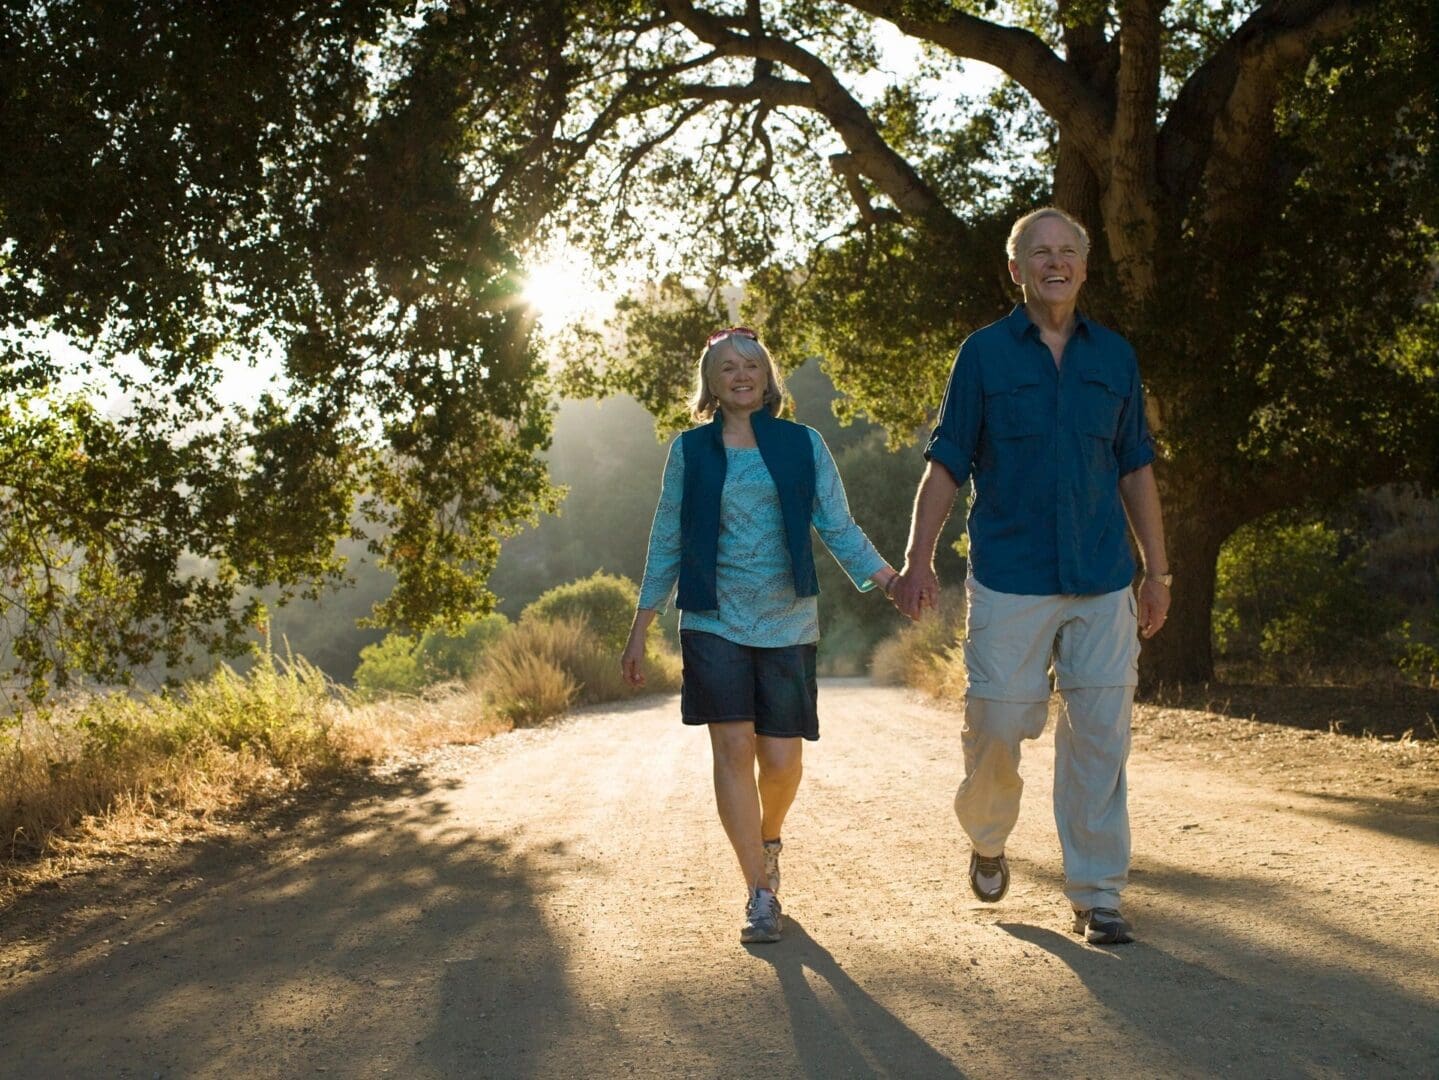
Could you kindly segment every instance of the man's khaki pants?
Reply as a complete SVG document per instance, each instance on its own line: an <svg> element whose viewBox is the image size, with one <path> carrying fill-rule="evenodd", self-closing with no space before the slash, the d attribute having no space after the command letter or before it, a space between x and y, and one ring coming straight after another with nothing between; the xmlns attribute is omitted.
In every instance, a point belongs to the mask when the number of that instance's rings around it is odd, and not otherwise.
<svg viewBox="0 0 1439 1080"><path fill-rule="evenodd" d="M1093 596L1027 596L995 592L970 578L966 585L969 604L964 649L968 680L963 746L966 775L955 796L956 815L979 855L1000 855L1018 817L1023 782L1018 771L1021 741L1041 736L1046 725L1051 669L1061 697L1055 744L1054 812L1063 854L1066 895L1075 908L1119 907L1120 894L1127 882L1130 854L1126 775L1131 716L1139 650L1135 601L1130 588Z"/></svg>

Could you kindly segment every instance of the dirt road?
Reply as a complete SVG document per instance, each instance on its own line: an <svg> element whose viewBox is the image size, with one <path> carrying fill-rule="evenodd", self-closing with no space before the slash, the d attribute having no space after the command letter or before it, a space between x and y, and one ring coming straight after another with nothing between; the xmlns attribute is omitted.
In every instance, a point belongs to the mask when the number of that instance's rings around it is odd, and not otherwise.
<svg viewBox="0 0 1439 1080"><path fill-rule="evenodd" d="M1433 812L1295 792L1234 764L1137 744L1130 772L1136 873L1125 903L1142 940L1124 948L1090 947L1069 933L1050 808L1051 735L1029 749L1025 810L1010 847L1015 885L1000 906L974 903L963 880L967 856L949 806L958 772L958 717L891 690L838 682L822 689L823 740L806 748L806 779L785 834L783 943L745 948L737 943L743 888L714 814L704 734L679 727L674 698L652 699L446 752L299 813L114 874L22 899L0 923L0 1071L6 1077L608 1077L1439 1076L1439 824Z"/></svg>

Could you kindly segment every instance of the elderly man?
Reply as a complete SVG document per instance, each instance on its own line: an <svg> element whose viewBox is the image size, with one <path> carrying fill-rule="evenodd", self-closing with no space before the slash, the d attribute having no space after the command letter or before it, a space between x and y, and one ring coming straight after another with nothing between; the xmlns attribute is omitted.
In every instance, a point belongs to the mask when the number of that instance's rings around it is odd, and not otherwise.
<svg viewBox="0 0 1439 1080"><path fill-rule="evenodd" d="M968 682L963 740L965 775L955 797L956 814L972 845L969 878L980 901L998 902L1010 886L1005 842L1017 821L1022 785L1018 770L1021 740L1040 736L1046 724L1051 670L1063 704L1057 722L1054 808L1075 932L1098 944L1132 941L1132 929L1119 910L1131 858L1125 772L1140 636L1150 637L1162 627L1170 601L1162 519L1136 357L1126 340L1076 311L1090 242L1082 225L1058 209L1044 207L1017 220L1008 239L1009 270L1024 299L1007 317L969 335L958 352L937 423L925 452L928 463L915 502L905 568L895 591L896 604L914 619L937 602L939 585L932 565L936 542L960 486L972 478L974 490L968 521L970 577L964 653ZM1146 569L1136 597L1132 587L1136 569L1125 529L1128 518Z"/></svg>

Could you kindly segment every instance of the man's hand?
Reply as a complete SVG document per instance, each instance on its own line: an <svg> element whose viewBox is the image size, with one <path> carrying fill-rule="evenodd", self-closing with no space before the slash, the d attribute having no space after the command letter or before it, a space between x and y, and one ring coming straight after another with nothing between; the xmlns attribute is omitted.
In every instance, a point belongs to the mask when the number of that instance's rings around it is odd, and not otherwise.
<svg viewBox="0 0 1439 1080"><path fill-rule="evenodd" d="M1141 636L1146 639L1153 637L1164 626L1171 600L1170 588L1157 581L1145 577L1141 583L1138 595L1138 623Z"/></svg>
<svg viewBox="0 0 1439 1080"><path fill-rule="evenodd" d="M926 610L932 611L937 609L940 589L938 578L932 566L911 566L907 562L893 591L892 600L897 608L912 620L919 620Z"/></svg>

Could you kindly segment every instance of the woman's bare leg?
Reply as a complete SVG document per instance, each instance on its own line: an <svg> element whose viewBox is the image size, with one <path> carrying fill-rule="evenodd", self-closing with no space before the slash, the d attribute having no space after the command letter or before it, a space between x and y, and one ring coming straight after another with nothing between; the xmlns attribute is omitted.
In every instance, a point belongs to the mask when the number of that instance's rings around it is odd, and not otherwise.
<svg viewBox="0 0 1439 1080"><path fill-rule="evenodd" d="M761 735L756 737L759 769L758 792L761 811L761 835L764 840L780 840L783 822L795 798L802 775L802 738L781 738Z"/></svg>
<svg viewBox="0 0 1439 1080"><path fill-rule="evenodd" d="M755 776L756 738L752 724L736 721L707 724L712 744L714 784L719 817L736 854L748 889L768 888L762 849L760 795Z"/></svg>

